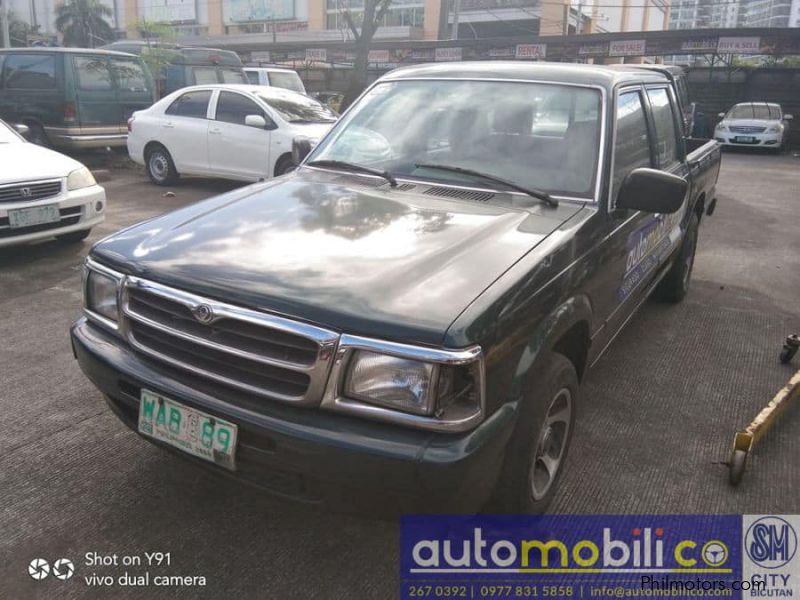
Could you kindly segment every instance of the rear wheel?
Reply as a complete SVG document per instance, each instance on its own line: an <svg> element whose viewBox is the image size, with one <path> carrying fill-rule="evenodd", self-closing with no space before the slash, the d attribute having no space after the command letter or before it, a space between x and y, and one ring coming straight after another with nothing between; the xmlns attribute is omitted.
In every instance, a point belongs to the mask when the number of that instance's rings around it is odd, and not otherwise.
<svg viewBox="0 0 800 600"><path fill-rule="evenodd" d="M284 155L277 161L274 172L274 176L278 177L283 175L294 170L295 166L293 161L291 155Z"/></svg>
<svg viewBox="0 0 800 600"><path fill-rule="evenodd" d="M541 514L547 509L556 491L561 476L574 429L578 391L578 376L572 363L561 354L551 353L537 371L534 384L525 395L518 422L507 448L502 472L490 508L503 513Z"/></svg>
<svg viewBox="0 0 800 600"><path fill-rule="evenodd" d="M680 249L675 261L667 274L657 288L657 294L662 300L675 303L682 301L688 293L695 256L698 236L699 222L697 215L693 214L691 218Z"/></svg>
<svg viewBox="0 0 800 600"><path fill-rule="evenodd" d="M66 243L76 243L81 242L87 238L91 234L91 229L86 229L88 230L83 230L60 235L56 236L57 240Z"/></svg>
<svg viewBox="0 0 800 600"><path fill-rule="evenodd" d="M148 149L145 159L146 170L151 181L157 185L165 186L174 184L178 178L178 174L169 152L163 146L157 145Z"/></svg>
<svg viewBox="0 0 800 600"><path fill-rule="evenodd" d="M29 131L27 137L28 141L37 145L44 147L50 147L50 141L41 125L34 123L28 123Z"/></svg>

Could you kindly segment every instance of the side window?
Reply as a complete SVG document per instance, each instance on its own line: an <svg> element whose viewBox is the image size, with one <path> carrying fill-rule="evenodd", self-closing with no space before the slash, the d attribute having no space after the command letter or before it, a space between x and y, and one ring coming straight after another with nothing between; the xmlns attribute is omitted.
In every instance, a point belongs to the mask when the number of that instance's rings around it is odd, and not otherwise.
<svg viewBox="0 0 800 600"><path fill-rule="evenodd" d="M192 72L194 76L194 84L199 85L215 84L219 82L216 68L212 67L193 67Z"/></svg>
<svg viewBox="0 0 800 600"><path fill-rule="evenodd" d="M120 89L136 92L139 91L147 91L147 78L141 64L135 60L112 58L112 63L114 67L119 84Z"/></svg>
<svg viewBox="0 0 800 600"><path fill-rule="evenodd" d="M206 90L188 92L182 95L171 104L166 111L166 114L187 117L205 119L207 114L207 109L211 96L212 91Z"/></svg>
<svg viewBox="0 0 800 600"><path fill-rule="evenodd" d="M629 172L635 168L651 166L651 157L647 124L641 95L639 91L621 93L618 99L616 121L616 134L614 152L614 170L612 184L612 190L615 198L622 181Z"/></svg>
<svg viewBox="0 0 800 600"><path fill-rule="evenodd" d="M648 89L647 92L651 107L655 128L656 162L659 168L666 169L679 160L677 140L674 116L672 106L666 88Z"/></svg>
<svg viewBox="0 0 800 600"><path fill-rule="evenodd" d="M265 113L256 103L240 94L221 91L217 104L216 111L216 121L245 125L245 117L249 115L258 115L262 116L269 122L270 120Z"/></svg>
<svg viewBox="0 0 800 600"><path fill-rule="evenodd" d="M113 89L113 84L108 61L104 58L77 56L73 58L73 63L79 89L87 91L105 91Z"/></svg>
<svg viewBox="0 0 800 600"><path fill-rule="evenodd" d="M8 89L53 89L57 88L55 56L46 54L12 54L6 56L4 63L5 85Z"/></svg>
<svg viewBox="0 0 800 600"><path fill-rule="evenodd" d="M259 85L259 76L258 72L247 71L246 74L249 83L255 85Z"/></svg>

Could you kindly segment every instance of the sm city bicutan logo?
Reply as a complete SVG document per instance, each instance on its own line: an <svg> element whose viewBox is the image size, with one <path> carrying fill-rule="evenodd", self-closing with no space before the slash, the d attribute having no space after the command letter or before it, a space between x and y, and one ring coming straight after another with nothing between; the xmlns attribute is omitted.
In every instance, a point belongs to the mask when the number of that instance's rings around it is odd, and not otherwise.
<svg viewBox="0 0 800 600"><path fill-rule="evenodd" d="M784 566L792 560L797 550L798 542L797 535L794 529L785 519L775 516L767 516L754 521L750 526L745 534L744 544L747 555L753 562L766 569L776 569Z"/></svg>
<svg viewBox="0 0 800 600"><path fill-rule="evenodd" d="M663 528L633 528L624 536L607 527L602 530L602 537L598 540L582 539L570 544L557 539L544 540L536 539L503 539L490 541L484 538L483 529L475 527L471 539L449 540L420 540L412 548L411 573L732 573L733 569L728 566L729 554L728 545L719 539L698 540L670 534Z"/></svg>

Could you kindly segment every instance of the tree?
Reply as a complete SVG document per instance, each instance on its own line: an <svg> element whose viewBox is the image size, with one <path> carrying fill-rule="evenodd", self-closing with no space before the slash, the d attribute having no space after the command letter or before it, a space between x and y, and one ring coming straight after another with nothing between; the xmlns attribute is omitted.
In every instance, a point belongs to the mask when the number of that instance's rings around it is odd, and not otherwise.
<svg viewBox="0 0 800 600"><path fill-rule="evenodd" d="M345 110L360 94L367 85L369 51L371 42L385 15L392 4L392 0L363 0L363 12L359 23L349 8L349 3L339 10L355 40L356 55L348 87L343 99L341 109Z"/></svg>
<svg viewBox="0 0 800 600"><path fill-rule="evenodd" d="M27 46L27 38L29 33L34 33L33 28L26 22L17 17L13 11L9 10L8 15L8 23L10 42L10 47L23 47ZM4 46L4 42L2 28L0 28L0 48Z"/></svg>
<svg viewBox="0 0 800 600"><path fill-rule="evenodd" d="M114 36L111 26L105 19L113 14L110 8L96 0L69 0L56 8L56 17L55 26L63 35L65 46L72 46L94 48L97 44L101 45L112 42Z"/></svg>
<svg viewBox="0 0 800 600"><path fill-rule="evenodd" d="M163 91L165 75L164 70L179 54L176 50L176 40L175 29L168 23L156 21L142 20L137 21L137 28L140 35L145 42L141 57L148 67L156 81L160 98Z"/></svg>

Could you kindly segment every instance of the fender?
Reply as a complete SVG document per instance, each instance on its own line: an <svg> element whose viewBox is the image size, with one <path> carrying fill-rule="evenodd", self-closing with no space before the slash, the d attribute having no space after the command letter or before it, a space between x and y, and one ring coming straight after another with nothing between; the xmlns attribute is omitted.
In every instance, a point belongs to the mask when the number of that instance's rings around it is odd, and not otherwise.
<svg viewBox="0 0 800 600"><path fill-rule="evenodd" d="M589 332L593 321L593 314L591 302L586 294L570 297L551 312L538 324L522 349L513 376L509 397L518 399L542 355L555 347L558 341L574 326L584 322ZM582 373L586 365L576 365L577 372ZM590 344L590 339L587 335L586 343Z"/></svg>

